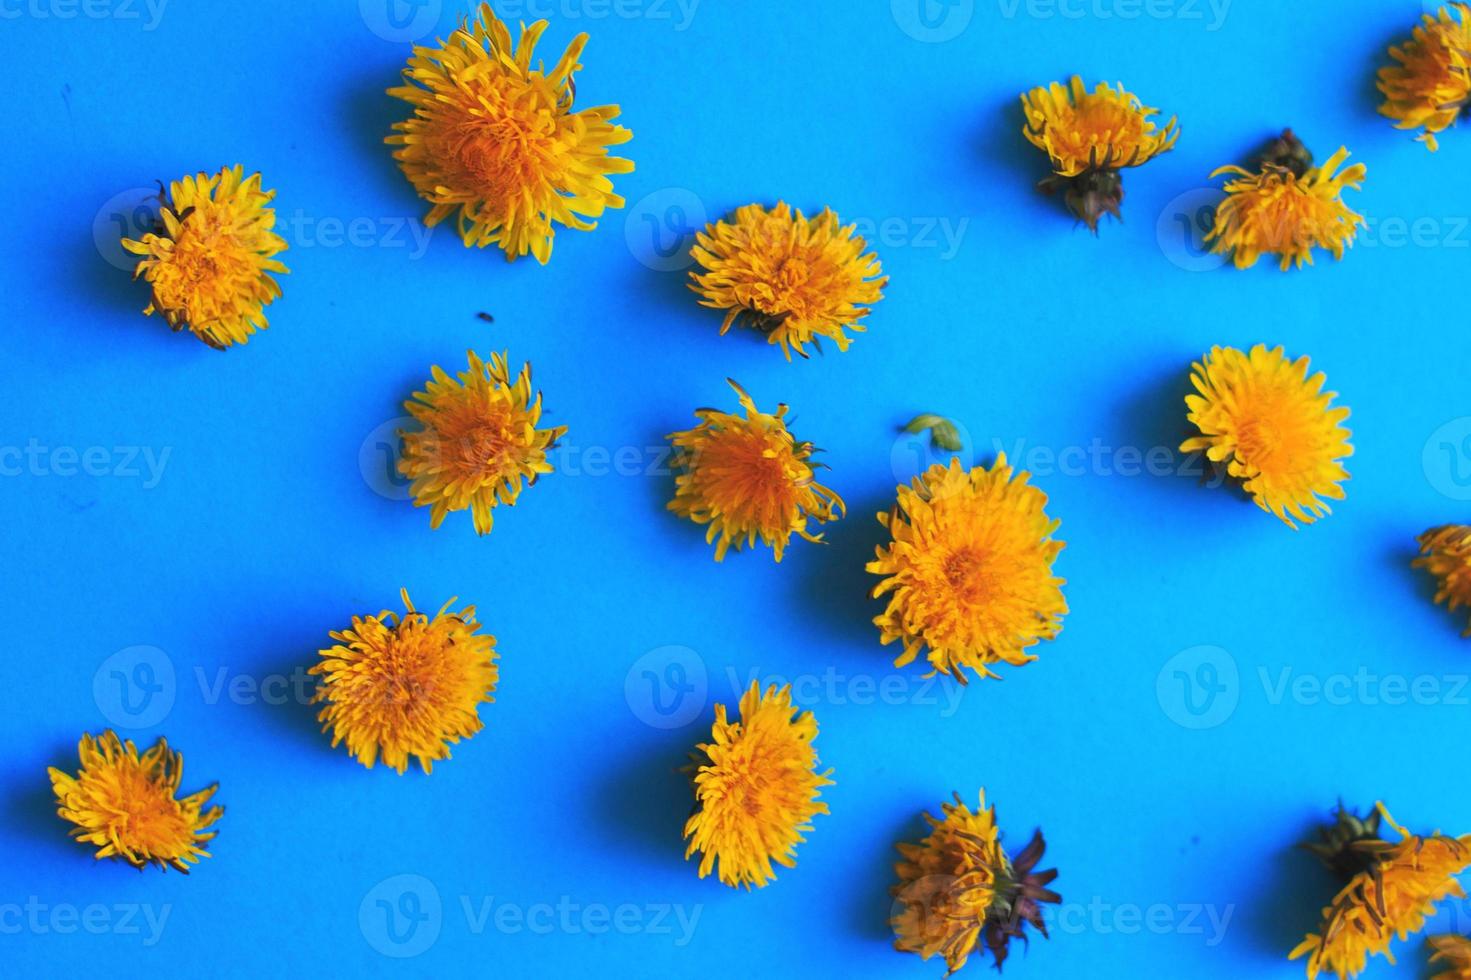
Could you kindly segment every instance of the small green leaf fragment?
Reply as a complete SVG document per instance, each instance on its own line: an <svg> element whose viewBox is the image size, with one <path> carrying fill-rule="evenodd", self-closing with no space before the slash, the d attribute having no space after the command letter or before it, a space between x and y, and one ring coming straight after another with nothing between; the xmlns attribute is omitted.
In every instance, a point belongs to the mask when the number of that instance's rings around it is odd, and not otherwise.
<svg viewBox="0 0 1471 980"><path fill-rule="evenodd" d="M963 445L957 427L953 421L934 413L920 413L903 428L904 432L916 434L929 430L932 446L937 449L952 452L962 451Z"/></svg>

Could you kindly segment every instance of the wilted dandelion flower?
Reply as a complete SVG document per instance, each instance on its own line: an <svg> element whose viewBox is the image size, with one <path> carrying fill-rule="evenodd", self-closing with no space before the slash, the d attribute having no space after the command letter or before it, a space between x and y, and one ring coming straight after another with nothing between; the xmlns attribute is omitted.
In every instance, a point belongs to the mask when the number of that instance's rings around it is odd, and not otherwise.
<svg viewBox="0 0 1471 980"><path fill-rule="evenodd" d="M1452 3L1439 9L1438 14L1424 14L1422 24L1414 28L1411 40L1389 47L1389 55L1400 64L1382 67L1378 73L1378 88L1386 98L1378 111L1395 121L1398 129L1424 129L1419 138L1432 152L1438 149L1437 134L1454 124L1471 97L1471 7L1461 3Z"/></svg>
<svg viewBox="0 0 1471 980"><path fill-rule="evenodd" d="M1312 156L1289 128L1262 153L1255 171L1235 166L1219 167L1211 176L1234 175L1224 186L1226 197L1216 208L1213 226L1205 238L1215 254L1231 254L1237 269L1253 267L1262 254L1278 254L1281 269L1313 263L1312 249L1323 247L1339 259L1353 242L1357 228L1365 224L1364 218L1342 202L1344 189L1358 189L1367 173L1364 164L1355 164L1338 171L1350 153L1342 147L1321 167L1312 167Z"/></svg>
<svg viewBox="0 0 1471 980"><path fill-rule="evenodd" d="M740 701L740 720L728 722L725 704L717 704L711 742L698 745L691 762L696 809L685 824L686 858L700 852L699 876L703 878L715 869L721 882L730 886L763 887L775 878L773 863L789 868L795 867L795 848L811 828L811 817L829 812L826 804L818 801L821 787L832 784L830 769L820 774L814 742L818 728L813 713L796 711L792 706L789 687L770 686L764 695L754 680Z"/></svg>
<svg viewBox="0 0 1471 980"><path fill-rule="evenodd" d="M417 46L404 72L405 84L388 92L414 106L414 118L394 124L395 134L387 138L402 169L420 195L433 206L424 222L431 228L458 211L458 230L466 246L500 245L509 261L529 252L544 265L550 256L556 223L580 230L592 230L605 209L623 207L624 199L614 193L609 175L632 172L632 161L609 156L609 147L629 141L631 132L611 122L621 113L616 104L574 111L574 74L588 35L578 34L549 73L540 62L532 66L533 49L548 25L544 19L522 28L518 47L513 49L509 29L484 2L476 19L463 25L437 47Z"/></svg>
<svg viewBox="0 0 1471 980"><path fill-rule="evenodd" d="M1423 929L1427 918L1435 913L1435 903L1449 897L1465 897L1456 876L1471 865L1471 836L1455 838L1435 834L1425 837L1410 834L1392 820L1381 803L1376 811L1402 838L1394 844L1379 838L1379 817L1363 820L1340 808L1335 825L1324 833L1323 842L1311 847L1330 868L1350 879L1324 912L1319 932L1310 934L1289 955L1290 960L1305 956L1308 980L1323 972L1334 973L1342 980L1360 975L1372 955L1383 955L1394 963L1390 945L1395 936L1402 940Z"/></svg>
<svg viewBox="0 0 1471 980"><path fill-rule="evenodd" d="M1428 530L1417 538L1422 554L1412 562L1412 567L1424 568L1437 579L1439 587L1433 602L1445 604L1448 610L1453 612L1462 606L1471 606L1471 527L1464 525L1446 525ZM1471 625L1461 635L1471 637Z"/></svg>
<svg viewBox="0 0 1471 980"><path fill-rule="evenodd" d="M433 617L414 609L405 589L401 594L407 611L401 618L386 609L375 616L353 617L350 629L329 633L336 645L318 652L321 659L308 672L321 680L314 701L324 704L317 718L331 735L333 748L344 742L350 754L369 769L379 759L402 775L413 755L425 773L431 772L433 762L450 757L449 746L482 730L478 705L491 702L498 679L494 635L480 633L473 606L449 613L453 598Z"/></svg>
<svg viewBox="0 0 1471 980"><path fill-rule="evenodd" d="M79 743L81 769L75 777L53 767L48 770L61 818L75 825L70 835L97 848L96 858L119 858L140 869L152 863L166 870L171 867L187 874L189 864L211 855L203 848L217 833L208 829L224 814L221 806L205 807L217 785L179 799L183 765L182 754L170 750L163 738L140 756L132 741L123 741L110 729L96 739L85 733Z"/></svg>
<svg viewBox="0 0 1471 980"><path fill-rule="evenodd" d="M809 521L821 525L844 514L844 503L836 493L816 481L813 444L797 441L786 427L787 405L779 404L774 414L760 413L751 398L735 381L727 381L736 392L744 415L698 408L699 426L668 435L677 452L676 492L667 509L698 524L708 524L706 540L715 542L715 560L721 561L731 546L738 550L759 540L772 548L778 563L793 533L815 543L823 537L808 530Z"/></svg>
<svg viewBox="0 0 1471 980"><path fill-rule="evenodd" d="M405 404L406 411L424 427L420 431L403 433L403 453L397 467L411 482L409 490L416 506L430 506L431 528L438 528L448 512L471 509L475 531L483 536L493 529L493 509L499 504L515 505L524 483L532 486L540 475L554 471L547 454L567 427L537 428L542 412L540 392L533 395L529 362L512 381L506 354L492 354L488 364L471 350L467 353L469 369L453 380L438 365L431 367L432 379Z"/></svg>
<svg viewBox="0 0 1471 980"><path fill-rule="evenodd" d="M698 234L692 255L705 271L691 270L691 288L701 296L701 305L726 311L721 335L738 322L764 333L769 344L780 344L789 361L793 351L806 358L806 345L827 337L843 352L852 341L844 330L863 331L862 319L881 298L888 279L881 275L881 264L852 226L842 227L831 208L810 219L781 202L772 210L755 203L736 209L733 220L717 222Z"/></svg>
<svg viewBox="0 0 1471 980"><path fill-rule="evenodd" d="M1059 902L1061 897L1047 886L1058 876L1056 870L1035 871L1046 846L1040 829L1014 860L1005 853L995 821L994 808L987 808L983 791L977 811L972 812L956 793L954 803L944 803L940 820L924 813L931 832L917 844L901 843L896 846L903 859L894 866L899 882L890 889L895 901L891 918L896 950L915 953L925 960L938 953L945 959L948 976L963 968L972 952L984 941L999 970L1007 957L1012 938L1025 940L1027 924L1048 936L1041 904Z"/></svg>
<svg viewBox="0 0 1471 980"><path fill-rule="evenodd" d="M1234 348L1213 347L1207 356L1192 366L1192 382L1198 394L1187 395L1188 419L1202 433L1181 443L1180 452L1204 451L1209 461L1226 462L1228 475L1240 481L1259 507L1296 529L1294 518L1308 524L1331 512L1322 498L1345 499L1341 483L1350 477L1339 461L1353 454L1349 430L1342 425L1350 409L1329 407L1337 393L1321 391L1326 377L1321 373L1308 377L1308 357L1289 362L1280 346L1270 350L1258 343L1248 354Z"/></svg>
<svg viewBox="0 0 1471 980"><path fill-rule="evenodd" d="M892 542L879 548L867 571L885 577L873 590L874 597L889 596L887 609L875 619L884 645L898 640L904 647L894 664L904 667L924 651L934 671L948 673L964 684L966 666L987 677L996 677L989 665L1004 662L1018 667L1037 658L1026 650L1040 640L1056 637L1067 608L1061 589L1065 581L1053 575L1051 566L1065 544L1051 537L1061 523L1045 515L1046 494L1029 484L1026 471L1013 471L1002 452L991 469L978 467L967 472L956 459L932 466L909 486L899 486L895 508L877 517L892 535Z"/></svg>
<svg viewBox="0 0 1471 980"><path fill-rule="evenodd" d="M1102 82L1090 93L1079 76L1073 76L1067 88L1056 81L1020 96L1025 119L1024 135L1034 146L1048 154L1054 173L1037 185L1045 193L1062 192L1067 208L1096 234L1099 221L1107 213L1117 218L1124 195L1120 170L1139 166L1172 149L1179 135L1174 116L1160 130L1152 118L1159 110L1145 106L1120 84L1116 89Z"/></svg>
<svg viewBox="0 0 1471 980"><path fill-rule="evenodd" d="M1444 934L1430 937L1428 942L1434 952L1429 961L1433 964L1441 964L1446 968L1435 975L1434 980L1471 980L1471 940L1463 936L1451 934Z"/></svg>
<svg viewBox="0 0 1471 980"><path fill-rule="evenodd" d="M276 213L268 206L276 192L262 190L260 173L245 179L242 166L237 165L212 176L202 172L171 183L162 203L158 228L138 240L122 239L124 249L141 256L133 278L143 277L152 287L152 300L144 314L160 313L174 331L186 329L215 350L247 342L250 335L269 326L263 309L282 294L279 286L269 273L286 273L288 269L274 257L287 249L287 242L273 231Z"/></svg>

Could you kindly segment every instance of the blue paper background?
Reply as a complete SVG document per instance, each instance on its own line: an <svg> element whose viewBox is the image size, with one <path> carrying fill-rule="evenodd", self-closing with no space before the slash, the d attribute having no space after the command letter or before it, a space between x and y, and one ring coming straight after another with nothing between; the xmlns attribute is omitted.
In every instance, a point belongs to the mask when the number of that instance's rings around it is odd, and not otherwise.
<svg viewBox="0 0 1471 980"><path fill-rule="evenodd" d="M7 622L0 738L0 969L7 975L502 975L939 977L944 967L888 950L892 843L921 833L918 812L986 787L1013 848L1042 825L1067 903L1052 935L1007 965L1016 976L1300 976L1283 958L1335 887L1293 844L1340 798L1362 807L1382 796L1413 829L1469 831L1467 646L1408 561L1423 527L1466 518L1471 494L1464 291L1471 248L1471 141L1451 131L1435 156L1376 116L1372 72L1421 7L1380 1L980 0L815 3L553 0L500 7L511 19L550 16L543 59L589 30L578 104L621 103L638 171L616 181L629 203L591 234L559 233L549 267L463 248L450 228L420 240L422 207L381 141L406 108L386 96L415 36L449 31L462 8L352 3L4 0L0 35L8 71L6 324L0 339L0 487ZM897 427L921 410L955 417L979 462L1005 448L1033 470L1068 543L1058 565L1072 613L1036 663L963 693L893 668L877 641L862 563L882 536L874 517L927 452ZM426 608L460 595L500 639L502 682L483 731L428 776L364 770L323 738L288 682L349 616L397 606L401 586ZM1141 473L1140 457L1181 438L1189 363L1212 345L1265 342L1311 357L1353 411L1352 483L1332 517L1296 534L1224 488L1201 488L1178 459ZM679 267L683 228L744 203L781 199L862 221L893 282L850 351L793 363L695 304ZM139 315L147 289L130 282L112 242L153 180L239 162L274 186L291 271L266 333L222 355ZM690 797L676 766L750 676L797 679L836 782L794 869L749 895L696 877L679 840ZM436 532L386 476L385 436L432 363L460 369L468 347L533 360L551 421L571 427L561 465L479 539L462 513ZM663 438L702 405L734 406L725 377L737 377L763 405L792 404L799 436L827 448L831 484L852 507L824 548L797 542L779 567L763 552L713 562L699 530L664 513ZM1219 269L1185 235L1211 199L1207 175L1287 124L1324 158L1346 143L1370 174L1352 201L1372 222L1346 260L1292 273ZM164 734L186 754L185 789L218 781L225 814L212 857L187 877L95 863L55 817L45 767L74 764L77 735L111 726L143 742ZM1177 150L1126 177L1125 220L1092 237L1031 188L1046 164L1019 136L1018 91L1075 73L1119 81L1182 121ZM1424 969L1419 941L1401 945L1404 976ZM1471 929L1464 904L1444 923Z"/></svg>

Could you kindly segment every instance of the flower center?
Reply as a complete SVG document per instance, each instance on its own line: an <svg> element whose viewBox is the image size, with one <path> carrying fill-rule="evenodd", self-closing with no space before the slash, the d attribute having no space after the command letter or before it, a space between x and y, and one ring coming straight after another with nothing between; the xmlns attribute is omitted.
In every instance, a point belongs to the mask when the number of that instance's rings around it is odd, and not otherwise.
<svg viewBox="0 0 1471 980"><path fill-rule="evenodd" d="M762 312L771 315L801 312L806 305L803 296L812 275L811 268L805 260L795 255L783 260L772 276L767 290L758 290L753 299L753 305Z"/></svg>
<svg viewBox="0 0 1471 980"><path fill-rule="evenodd" d="M253 270L247 253L229 233L209 227L205 217L195 213L181 229L165 269L155 278L155 287L164 305L188 311L193 316L207 315L238 291L241 283L251 278Z"/></svg>
<svg viewBox="0 0 1471 980"><path fill-rule="evenodd" d="M500 471L504 458L510 447L504 426L490 422L480 422L470 429L460 440L458 461L462 470L469 473L480 474Z"/></svg>
<svg viewBox="0 0 1471 980"><path fill-rule="evenodd" d="M978 602L989 592L991 575L986 570L985 556L975 549L965 548L948 554L942 562L941 570L946 580L957 595L969 602Z"/></svg>
<svg viewBox="0 0 1471 980"><path fill-rule="evenodd" d="M475 102L454 107L442 127L431 130L426 141L432 157L445 162L453 161L448 170L456 169L482 193L495 197L538 183L545 171L548 142L555 138L555 124L539 98L524 105L525 93L491 89L479 93Z"/></svg>

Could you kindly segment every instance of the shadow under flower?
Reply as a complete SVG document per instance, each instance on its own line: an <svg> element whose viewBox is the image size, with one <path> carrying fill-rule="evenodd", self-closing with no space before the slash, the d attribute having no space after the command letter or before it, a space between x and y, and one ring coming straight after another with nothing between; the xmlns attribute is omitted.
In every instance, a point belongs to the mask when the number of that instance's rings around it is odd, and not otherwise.
<svg viewBox="0 0 1471 980"><path fill-rule="evenodd" d="M887 532L875 519L876 514L892 506L892 498L872 498L850 507L843 518L822 527L823 542L816 544L800 541L793 542L807 552L801 558L808 571L797 594L803 616L824 619L835 630L881 654L872 620L883 606L869 594L880 579L865 570L866 563L873 559L876 548L888 538Z"/></svg>
<svg viewBox="0 0 1471 980"><path fill-rule="evenodd" d="M1198 434L1188 420L1185 396L1195 391L1190 379L1190 360L1184 358L1179 369L1156 377L1152 382L1137 387L1131 397L1120 405L1114 414L1119 423L1121 444L1138 447L1150 478L1144 482L1148 485L1183 489L1198 493L1227 491L1239 501L1251 503L1251 497L1240 486L1239 482L1228 478L1224 466L1213 463L1201 452L1183 453L1178 448L1188 437ZM1167 473L1160 470L1159 462L1168 453Z"/></svg>
<svg viewBox="0 0 1471 980"><path fill-rule="evenodd" d="M67 833L72 825L57 815L58 805L45 765L25 775L24 782L8 799L7 822L34 841L35 847L53 850L58 858L83 858L90 863L95 863L92 852L75 842ZM80 766L75 745L59 743L44 755L47 765L75 775Z"/></svg>
<svg viewBox="0 0 1471 980"><path fill-rule="evenodd" d="M893 868L900 855L895 848L896 843L920 841L930 830L917 808L913 813L895 823L886 843L876 849L872 857L865 864L871 882L858 889L853 899L852 918L854 932L866 938L893 944L894 934L890 921L895 901L889 891L898 879Z"/></svg>
<svg viewBox="0 0 1471 980"><path fill-rule="evenodd" d="M694 723L684 728L665 733L656 746L641 746L611 770L597 792L601 810L596 826L603 829L615 844L620 843L657 857L661 867L672 871L684 865L682 833L693 803L688 776L681 771L695 743L709 734ZM691 863L687 871L692 877L697 872Z"/></svg>
<svg viewBox="0 0 1471 980"><path fill-rule="evenodd" d="M1310 853L1296 844L1282 846L1270 859L1270 870L1263 870L1273 878L1257 891L1261 898L1246 911L1247 926L1259 937L1263 949L1274 956L1283 958L1311 932L1316 932L1320 924L1322 909L1330 903L1340 886ZM1300 829L1292 838L1297 841L1313 840L1328 818L1320 820L1305 819Z"/></svg>

